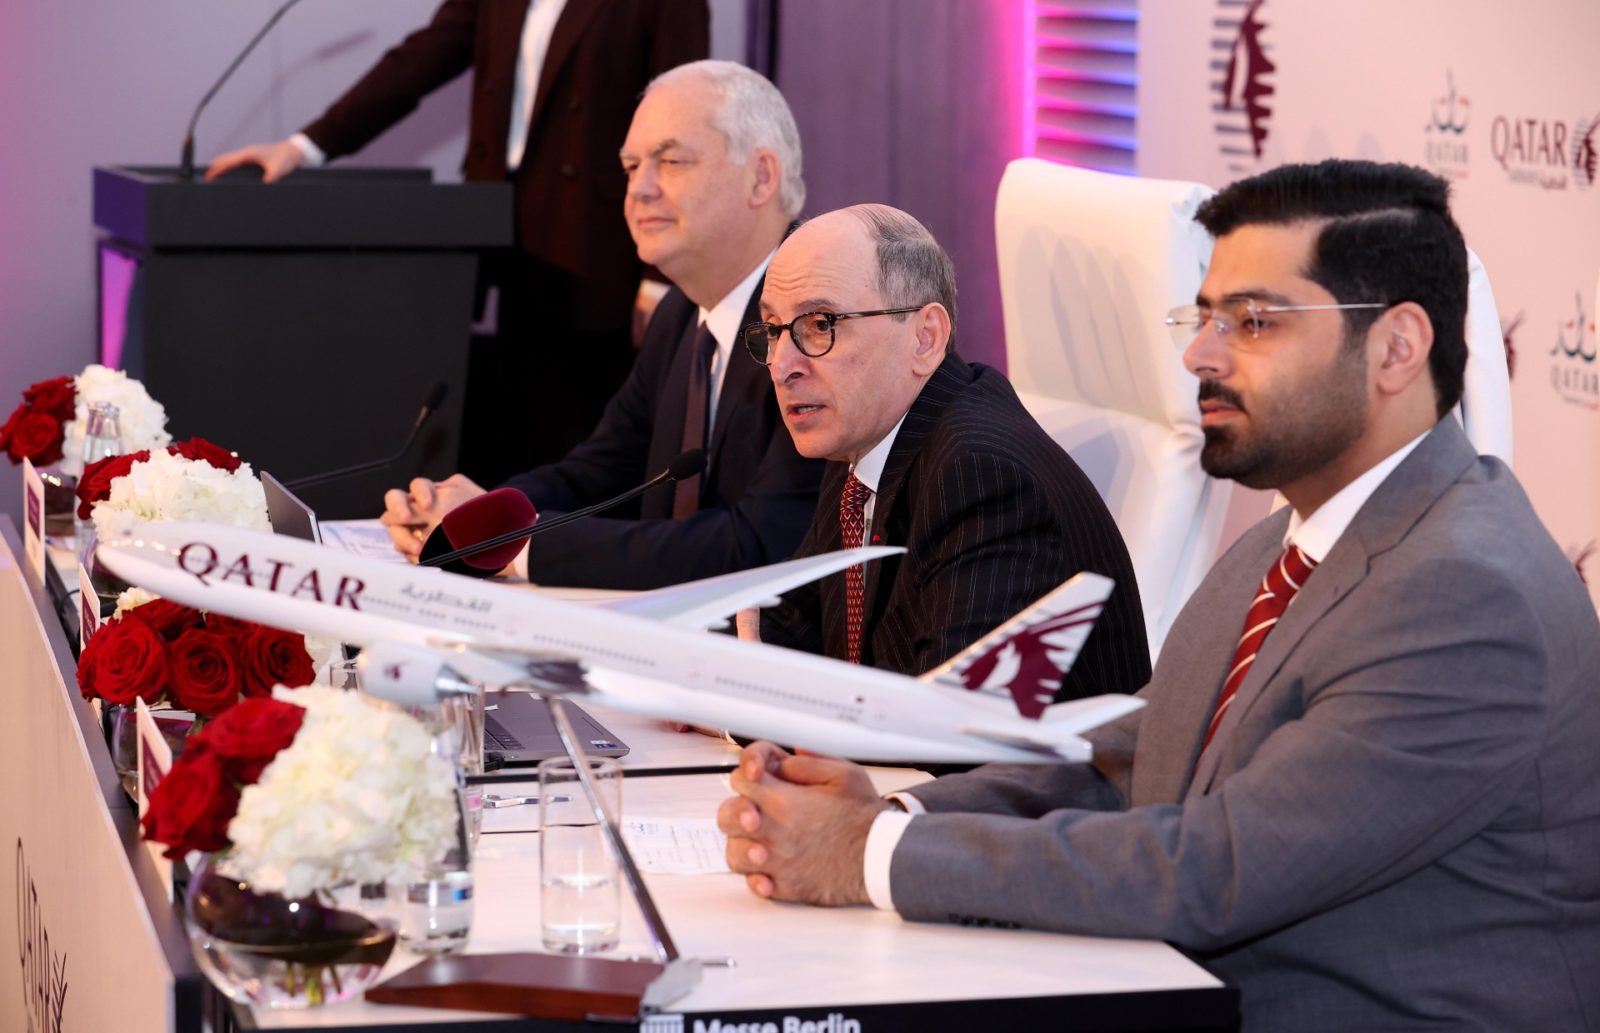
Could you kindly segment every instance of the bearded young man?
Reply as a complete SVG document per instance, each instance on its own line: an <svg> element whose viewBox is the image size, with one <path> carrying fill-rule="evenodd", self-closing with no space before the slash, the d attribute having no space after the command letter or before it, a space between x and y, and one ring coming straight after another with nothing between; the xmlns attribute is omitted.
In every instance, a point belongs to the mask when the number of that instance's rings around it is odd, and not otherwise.
<svg viewBox="0 0 1600 1033"><path fill-rule="evenodd" d="M834 759L789 755L765 742L749 746L719 816L731 864L761 896L838 905L870 902L912 919L1024 925L1073 933L1171 940L1240 988L1245 1031L1600 1029L1600 626L1587 593L1504 464L1475 454L1454 418L1465 366L1466 252L1441 179L1408 166L1332 161L1280 168L1225 188L1197 216L1218 242L1197 302L1169 314L1200 384L1207 472L1282 492L1290 505L1246 533L1218 562L1174 624L1138 712L1092 733L1094 762L1062 767L994 765L913 788L895 804L877 797L861 769Z"/></svg>

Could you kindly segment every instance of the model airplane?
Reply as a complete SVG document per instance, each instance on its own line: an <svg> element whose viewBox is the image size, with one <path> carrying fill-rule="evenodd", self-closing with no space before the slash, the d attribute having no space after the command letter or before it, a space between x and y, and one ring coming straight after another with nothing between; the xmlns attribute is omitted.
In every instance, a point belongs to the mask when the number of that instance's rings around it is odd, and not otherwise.
<svg viewBox="0 0 1600 1033"><path fill-rule="evenodd" d="M560 601L517 587L361 557L298 539L210 524L165 522L142 525L129 538L99 545L97 559L119 577L183 604L364 647L365 690L403 703L434 703L451 682L574 695L625 711L728 730L842 756L890 762L975 763L996 760L1055 763L1088 759L1090 749L1079 733L1142 706L1134 696L1110 695L1050 705L1060 674L1072 664L1112 588L1110 579L1079 574L939 668L918 678L706 632L743 607L772 604L783 591L852 565L903 551L889 546L847 550L684 584L595 606Z"/></svg>

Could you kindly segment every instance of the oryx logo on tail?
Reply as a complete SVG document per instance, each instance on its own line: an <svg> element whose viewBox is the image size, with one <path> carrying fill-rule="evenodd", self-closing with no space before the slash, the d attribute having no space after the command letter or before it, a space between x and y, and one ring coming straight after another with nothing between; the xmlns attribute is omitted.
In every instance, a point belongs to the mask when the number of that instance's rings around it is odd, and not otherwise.
<svg viewBox="0 0 1600 1033"><path fill-rule="evenodd" d="M922 677L982 693L1011 697L1022 716L1037 720L1051 703L1065 673L1071 668L1113 588L1112 580L1087 572L1072 578L938 668Z"/></svg>

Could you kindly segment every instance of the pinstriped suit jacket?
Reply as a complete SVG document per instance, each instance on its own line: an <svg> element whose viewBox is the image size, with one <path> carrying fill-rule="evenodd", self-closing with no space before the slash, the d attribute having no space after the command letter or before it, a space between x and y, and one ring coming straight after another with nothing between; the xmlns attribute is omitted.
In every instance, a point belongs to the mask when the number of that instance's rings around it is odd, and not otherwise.
<svg viewBox="0 0 1600 1033"><path fill-rule="evenodd" d="M1502 463L1477 456L1454 421L1446 418L1384 481L1309 579L1265 643L1197 769L1199 747L1258 579L1281 550L1287 509L1252 529L1220 560L1180 614L1164 647L1142 710L1093 733L1096 762L1055 768L993 765L911 790L934 813L913 819L893 855L890 892L906 917L1021 924L1078 933L1170 939L1241 988L1245 1031L1600 1031L1600 624L1584 587Z"/></svg>
<svg viewBox="0 0 1600 1033"><path fill-rule="evenodd" d="M866 566L862 663L915 675L936 666L1079 571L1088 570L1113 578L1117 586L1063 687L1061 698L1137 689L1149 676L1148 648L1133 569L1119 531L1091 483L1023 408L1005 376L993 368L964 362L952 353L927 382L902 425L884 469L874 507L873 543L907 546L908 553ZM762 640L839 658L845 657L845 577L841 573L795 590L762 617ZM830 463L824 474L816 516L796 555L810 555L842 547L838 505L848 470L844 463Z"/></svg>

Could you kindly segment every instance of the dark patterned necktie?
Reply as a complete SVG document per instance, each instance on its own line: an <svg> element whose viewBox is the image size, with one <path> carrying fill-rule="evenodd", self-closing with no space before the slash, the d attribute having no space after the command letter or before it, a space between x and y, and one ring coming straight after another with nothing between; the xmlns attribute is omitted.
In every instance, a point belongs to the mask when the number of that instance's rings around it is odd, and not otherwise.
<svg viewBox="0 0 1600 1033"><path fill-rule="evenodd" d="M843 547L854 548L861 546L864 532L864 507L873 492L852 473L845 483L840 502L840 518ZM847 661L860 664L862 628L864 613L864 565L857 564L846 569Z"/></svg>
<svg viewBox="0 0 1600 1033"><path fill-rule="evenodd" d="M1291 544L1268 571L1247 613L1239 643L1202 743L1201 757L1210 744L1228 709L1268 635L1317 564L1297 546Z"/></svg>
<svg viewBox="0 0 1600 1033"><path fill-rule="evenodd" d="M683 435L681 441L681 451L702 449L706 446L707 415L709 404L711 363L718 344L706 324L701 322L692 345ZM698 511L703 474L675 482L672 516L675 520L688 518Z"/></svg>

